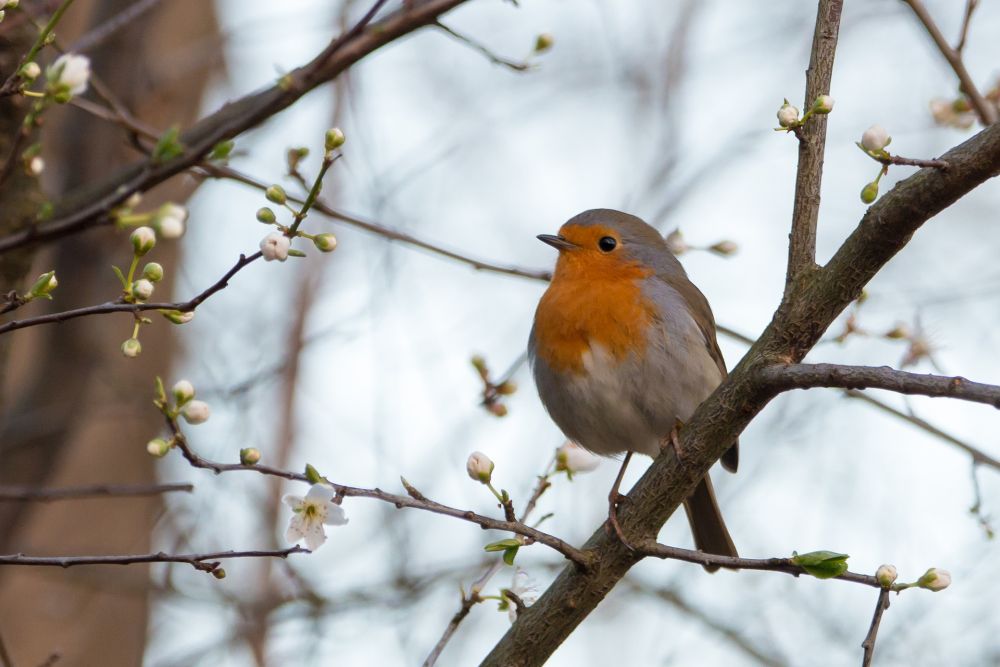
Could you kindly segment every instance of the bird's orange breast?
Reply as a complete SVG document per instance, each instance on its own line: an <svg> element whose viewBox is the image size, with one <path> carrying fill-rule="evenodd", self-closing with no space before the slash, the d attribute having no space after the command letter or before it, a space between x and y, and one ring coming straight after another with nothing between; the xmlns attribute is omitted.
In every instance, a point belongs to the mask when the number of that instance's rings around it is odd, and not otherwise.
<svg viewBox="0 0 1000 667"><path fill-rule="evenodd" d="M641 280L652 275L653 271L639 264L577 256L571 251L560 256L552 282L539 303L534 322L535 352L554 372L584 373L584 359L592 344L598 344L615 360L623 359L632 353L643 354L646 343L646 330L654 318L656 306L643 295L640 285Z"/></svg>

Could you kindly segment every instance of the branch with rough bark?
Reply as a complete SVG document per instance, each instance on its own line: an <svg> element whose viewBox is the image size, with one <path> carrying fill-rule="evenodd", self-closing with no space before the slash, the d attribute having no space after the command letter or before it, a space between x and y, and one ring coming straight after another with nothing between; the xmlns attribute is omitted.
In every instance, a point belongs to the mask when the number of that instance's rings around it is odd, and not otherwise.
<svg viewBox="0 0 1000 667"><path fill-rule="evenodd" d="M835 364L789 364L768 367L760 370L760 383L776 391L824 387L856 390L865 389L883 389L902 394L935 397L947 397L990 405L995 408L1000 408L1000 386L974 382L960 376L948 377L930 374L920 374L894 369L887 366L879 367L851 366Z"/></svg>
<svg viewBox="0 0 1000 667"><path fill-rule="evenodd" d="M791 283L769 326L718 389L701 405L680 433L680 447L685 453L682 461L670 450L658 457L631 491L618 517L625 535L633 542L653 539L660 528L745 427L776 394L773 389L759 382L760 370L778 364L799 363L834 320L861 292L866 283L901 249L925 222L1000 171L1000 129L993 125L941 157L951 165L950 170L923 169L904 180L868 209L858 226L827 264ZM593 557L594 567L582 572L570 567L564 570L537 603L523 613L486 658L483 665L502 667L541 665L640 558L602 528L597 530L582 548ZM818 24L831 20L830 3L820 2ZM818 201L819 191L805 191L800 196ZM830 35L831 26L817 26L816 35Z"/></svg>

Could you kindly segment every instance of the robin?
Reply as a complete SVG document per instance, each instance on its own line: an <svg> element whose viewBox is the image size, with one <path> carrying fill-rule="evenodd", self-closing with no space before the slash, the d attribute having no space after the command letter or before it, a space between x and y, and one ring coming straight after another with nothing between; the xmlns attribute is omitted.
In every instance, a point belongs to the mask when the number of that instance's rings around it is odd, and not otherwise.
<svg viewBox="0 0 1000 667"><path fill-rule="evenodd" d="M554 275L536 310L528 350L539 395L548 412L566 436L597 455L626 454L609 498L609 522L625 545L615 510L623 497L618 491L625 470L634 451L655 458L667 443L677 444L677 429L728 374L716 338L716 326L710 306L656 230L637 217L616 210L593 209L569 219L555 235L542 234L537 237L559 251ZM718 506L708 474L684 503L696 547L704 552L735 557L737 553ZM738 447L735 443L722 458L723 467L735 473L738 463Z"/></svg>

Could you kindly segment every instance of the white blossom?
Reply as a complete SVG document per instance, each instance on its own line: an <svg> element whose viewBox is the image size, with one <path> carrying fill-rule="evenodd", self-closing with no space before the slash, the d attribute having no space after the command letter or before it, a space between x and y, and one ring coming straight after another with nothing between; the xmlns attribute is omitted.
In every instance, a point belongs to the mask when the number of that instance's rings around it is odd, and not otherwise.
<svg viewBox="0 0 1000 667"><path fill-rule="evenodd" d="M142 279L135 281L132 287L132 296L138 301L147 301L152 295L154 290L154 286L152 282L146 279Z"/></svg>
<svg viewBox="0 0 1000 667"><path fill-rule="evenodd" d="M51 66L46 70L46 76L52 86L62 88L68 91L70 95L79 95L86 91L91 73L90 66L90 60L85 56L70 53L66 53L55 60Z"/></svg>
<svg viewBox="0 0 1000 667"><path fill-rule="evenodd" d="M153 225L159 233L160 237L167 239L175 239L180 237L184 234L185 228L185 223L189 213L185 207L172 203L166 203L159 208L156 213L154 218Z"/></svg>
<svg viewBox="0 0 1000 667"><path fill-rule="evenodd" d="M891 139L884 128L879 125L873 125L866 130L862 135L861 144L864 149L873 152L877 152L882 151L889 144Z"/></svg>
<svg viewBox="0 0 1000 667"><path fill-rule="evenodd" d="M285 536L286 541L293 544L303 540L310 551L314 551L323 545L326 540L324 525L337 526L347 524L348 520L342 506L332 502L335 492L331 486L324 484L314 484L304 497L293 495L287 495L282 499L293 511Z"/></svg>
<svg viewBox="0 0 1000 667"><path fill-rule="evenodd" d="M943 590L949 586L951 582L951 576L949 572L945 570L936 568L930 568L920 578L917 583L920 587L936 592Z"/></svg>
<svg viewBox="0 0 1000 667"><path fill-rule="evenodd" d="M519 567L515 571L510 589L513 593L519 597L527 608L536 602L538 598L538 593L536 585L534 581L525 570ZM511 601L507 609L511 624L517 619L517 606Z"/></svg>
<svg viewBox="0 0 1000 667"><path fill-rule="evenodd" d="M277 232L273 232L265 236L260 243L260 249L265 260L270 261L276 260L284 262L288 257L288 252L290 248L290 239L286 236Z"/></svg>
<svg viewBox="0 0 1000 667"><path fill-rule="evenodd" d="M192 400L185 404L181 410L181 414L186 421L192 425L200 424L208 420L210 413L209 405L203 401L197 400Z"/></svg>
<svg viewBox="0 0 1000 667"><path fill-rule="evenodd" d="M787 128L793 126L798 122L799 116L799 110L794 106L786 102L779 108L777 115L780 127Z"/></svg>
<svg viewBox="0 0 1000 667"><path fill-rule="evenodd" d="M183 405L191 400L195 397L195 390L191 382L185 379L176 382L172 388L172 393L174 398L179 405Z"/></svg>
<svg viewBox="0 0 1000 667"><path fill-rule="evenodd" d="M883 564L878 568L875 576L879 584L884 587L887 588L896 581L898 575L897 570L892 564Z"/></svg>
<svg viewBox="0 0 1000 667"><path fill-rule="evenodd" d="M471 454L467 461L467 472L470 478L485 484L490 482L494 464L491 459L481 452L476 451Z"/></svg>
<svg viewBox="0 0 1000 667"><path fill-rule="evenodd" d="M601 464L601 459L574 442L568 440L556 450L556 471L565 471L570 474L589 472L594 470Z"/></svg>

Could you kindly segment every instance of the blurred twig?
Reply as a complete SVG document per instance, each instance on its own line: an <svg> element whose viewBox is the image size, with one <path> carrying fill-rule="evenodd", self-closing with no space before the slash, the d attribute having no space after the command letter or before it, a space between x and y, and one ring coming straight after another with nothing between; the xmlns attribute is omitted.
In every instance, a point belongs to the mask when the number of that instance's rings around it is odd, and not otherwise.
<svg viewBox="0 0 1000 667"><path fill-rule="evenodd" d="M173 483L171 484L142 484L130 485L96 484L76 487L54 488L41 488L26 486L0 486L0 501L38 501L45 502L74 499L113 497L131 497L156 495L173 492L190 492L194 490L194 485L187 483Z"/></svg>
<svg viewBox="0 0 1000 667"><path fill-rule="evenodd" d="M161 552L156 553L132 555L68 556L29 556L21 554L0 555L0 565L9 565L55 567L65 568L83 565L126 565L142 563L167 562L186 563L199 570L211 573L219 572L219 561L227 559L242 558L284 558L295 553L310 553L307 549L297 546L275 550L226 551L196 554L169 554Z"/></svg>

